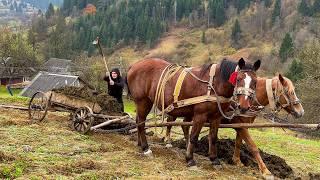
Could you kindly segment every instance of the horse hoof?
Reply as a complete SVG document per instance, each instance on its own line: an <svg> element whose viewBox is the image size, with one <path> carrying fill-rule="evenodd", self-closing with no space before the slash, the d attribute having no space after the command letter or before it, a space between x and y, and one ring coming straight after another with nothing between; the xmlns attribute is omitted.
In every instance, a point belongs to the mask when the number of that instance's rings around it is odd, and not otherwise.
<svg viewBox="0 0 320 180"><path fill-rule="evenodd" d="M152 151L149 149L148 150L143 152L144 157L145 156L152 157L153 155Z"/></svg>
<svg viewBox="0 0 320 180"><path fill-rule="evenodd" d="M233 158L232 160L233 164L239 167L243 167L244 165L241 161L240 159L235 159Z"/></svg>
<svg viewBox="0 0 320 180"><path fill-rule="evenodd" d="M189 167L196 166L196 162L193 160L189 160L187 163L187 167Z"/></svg>
<svg viewBox="0 0 320 180"><path fill-rule="evenodd" d="M173 147L171 143L168 143L168 145L167 143L165 147L168 148L172 148Z"/></svg>
<svg viewBox="0 0 320 180"><path fill-rule="evenodd" d="M272 175L263 175L263 178L266 180L274 180L276 178Z"/></svg>
<svg viewBox="0 0 320 180"><path fill-rule="evenodd" d="M212 165L217 166L221 165L221 163L219 159L217 158L214 159L210 161L212 161Z"/></svg>
<svg viewBox="0 0 320 180"><path fill-rule="evenodd" d="M274 180L275 179L272 173L268 170L266 170L263 174L263 178L266 180Z"/></svg>
<svg viewBox="0 0 320 180"><path fill-rule="evenodd" d="M189 170L193 171L197 171L198 169L198 168L195 164L195 166L188 167Z"/></svg>

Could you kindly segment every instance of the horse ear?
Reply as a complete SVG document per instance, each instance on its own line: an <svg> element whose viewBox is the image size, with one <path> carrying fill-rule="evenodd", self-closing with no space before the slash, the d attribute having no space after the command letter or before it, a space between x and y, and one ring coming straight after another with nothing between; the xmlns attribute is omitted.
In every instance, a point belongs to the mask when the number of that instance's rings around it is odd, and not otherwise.
<svg viewBox="0 0 320 180"><path fill-rule="evenodd" d="M279 73L278 77L282 85L285 85L285 80L282 75L283 74Z"/></svg>
<svg viewBox="0 0 320 180"><path fill-rule="evenodd" d="M256 71L260 68L261 64L261 60L257 60L254 64L253 67L254 71Z"/></svg>
<svg viewBox="0 0 320 180"><path fill-rule="evenodd" d="M238 65L240 69L243 69L245 66L245 61L242 57L238 62Z"/></svg>

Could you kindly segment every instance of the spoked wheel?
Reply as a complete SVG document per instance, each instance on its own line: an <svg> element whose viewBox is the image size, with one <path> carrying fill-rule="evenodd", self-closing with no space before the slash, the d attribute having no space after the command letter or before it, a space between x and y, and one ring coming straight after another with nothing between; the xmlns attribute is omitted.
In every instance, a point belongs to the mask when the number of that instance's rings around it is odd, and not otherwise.
<svg viewBox="0 0 320 180"><path fill-rule="evenodd" d="M42 92L38 92L34 94L29 102L28 110L29 112L29 119L33 121L34 122L42 122L45 117L47 113L48 109L49 101L49 97L45 94Z"/></svg>
<svg viewBox="0 0 320 180"><path fill-rule="evenodd" d="M72 122L73 129L83 134L84 134L91 130L90 129L93 123L94 119L93 115L92 117L93 112L92 112L91 108L87 107L81 107L76 110L73 115Z"/></svg>

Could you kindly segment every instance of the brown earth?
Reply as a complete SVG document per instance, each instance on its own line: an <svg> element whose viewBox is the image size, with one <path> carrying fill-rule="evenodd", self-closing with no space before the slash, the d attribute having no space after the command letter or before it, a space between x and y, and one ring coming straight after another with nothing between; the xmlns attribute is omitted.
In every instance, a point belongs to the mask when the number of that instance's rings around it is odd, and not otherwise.
<svg viewBox="0 0 320 180"><path fill-rule="evenodd" d="M294 178L294 173L291 167L287 164L285 160L280 157L266 153L260 150L261 156L267 167L271 172L274 176L281 178ZM234 146L235 143L234 140L228 139L220 139L217 143L218 158L224 162L229 164L233 164L232 158L233 154ZM245 166L249 166L254 168L258 170L258 166L251 154L249 150L248 146L243 144L241 147L241 158L240 156L241 161ZM207 156L208 150L208 137L206 136L201 138L197 145L195 149L195 153L205 156ZM185 149L185 141L183 140L173 141L173 145L180 148Z"/></svg>

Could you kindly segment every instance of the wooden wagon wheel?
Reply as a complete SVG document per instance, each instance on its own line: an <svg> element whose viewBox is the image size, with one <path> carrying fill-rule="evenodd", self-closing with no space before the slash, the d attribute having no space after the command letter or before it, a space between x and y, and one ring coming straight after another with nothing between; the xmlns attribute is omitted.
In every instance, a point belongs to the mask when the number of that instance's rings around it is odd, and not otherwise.
<svg viewBox="0 0 320 180"><path fill-rule="evenodd" d="M45 93L41 92L38 92L34 94L29 102L28 109L29 115L29 119L33 121L34 122L42 122L45 117L47 113L49 104L49 98Z"/></svg>
<svg viewBox="0 0 320 180"><path fill-rule="evenodd" d="M92 125L94 120L93 113L92 109L88 107L82 107L80 108L79 108L74 112L72 120L72 125L73 129L79 132L84 134L88 132L90 129Z"/></svg>

